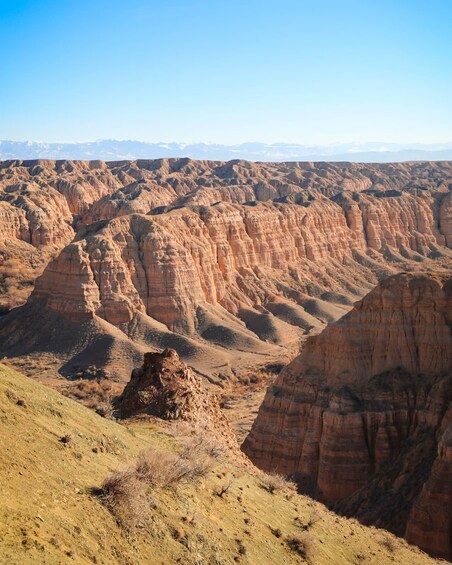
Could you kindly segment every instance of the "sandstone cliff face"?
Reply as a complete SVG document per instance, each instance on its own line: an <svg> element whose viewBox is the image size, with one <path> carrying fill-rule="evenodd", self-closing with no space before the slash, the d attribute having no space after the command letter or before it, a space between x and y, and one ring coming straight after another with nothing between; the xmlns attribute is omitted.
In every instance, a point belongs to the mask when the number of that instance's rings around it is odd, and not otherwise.
<svg viewBox="0 0 452 565"><path fill-rule="evenodd" d="M37 283L32 299L45 299L47 309L73 317L96 315L115 325L130 322L137 312L145 313L175 331L191 334L203 329L200 320L200 309L219 308L237 316L243 308L263 307L278 296L289 297L302 307L309 296L319 296L328 291L351 292L358 296L370 281L376 280L378 271L389 272L390 264L385 258L385 252L403 261L402 254L421 258L433 252L447 259L449 255L429 204L429 197L404 195L398 199L363 197L356 206L349 206L345 195L346 207L323 197L299 204L278 203L243 206L222 204L207 208L184 208L150 216L126 216L86 229L51 263ZM365 229L358 230L358 225L366 225Z"/></svg>
<svg viewBox="0 0 452 565"><path fill-rule="evenodd" d="M447 277L402 274L387 279L353 308L351 312L316 336L308 339L301 354L287 367L269 390L253 427L243 446L245 453L261 468L298 476L301 488L331 504L338 510L404 535L429 552L450 558L450 505L444 504L452 486L448 453L450 419L446 415L452 400L452 279ZM424 535L419 534L433 509L436 514ZM435 460L436 442L439 436L438 455Z"/></svg>
<svg viewBox="0 0 452 565"><path fill-rule="evenodd" d="M425 206L431 208L437 228L435 235L437 245L451 245L449 185L452 179L451 163L417 163L368 165L344 163L252 163L244 161L219 162L184 159L161 159L152 161L143 160L105 163L100 161L7 161L0 164L0 250L2 260L23 266L24 276L18 277L0 264L0 308L6 300L13 306L21 304L32 289L35 278L41 273L43 265L72 240L77 230L88 224L133 213L146 213L158 207L198 205L211 205L220 201L234 203L289 198L293 195L340 197L341 192L387 194L392 190L411 195L423 193ZM357 203L350 198L344 200L343 205L349 208L346 218L353 230L364 231L370 248L380 248L387 242L395 244L404 257L415 251L433 253L430 239L423 237L421 216L414 223L406 222L414 232L410 235L399 233L399 225L394 224L391 212L381 215L382 209L374 203L368 204L364 195L361 203ZM379 218L377 232L367 225L365 217ZM17 296L10 291L8 298L3 288L22 286ZM405 204L403 196L399 204Z"/></svg>
<svg viewBox="0 0 452 565"><path fill-rule="evenodd" d="M437 556L452 560L452 484L452 409L449 408L441 427L441 433L437 449L437 455L432 467L431 472L412 508L409 518L406 531L406 537L409 542L418 544Z"/></svg>
<svg viewBox="0 0 452 565"><path fill-rule="evenodd" d="M185 159L163 159L152 161L130 161L105 163L98 161L7 161L0 164L0 200L29 213L33 239L35 221L39 230L44 228L50 231L41 242L39 233L35 235L35 243L41 245L58 241L59 236L52 227L54 222L71 222L75 219L81 225L130 213L145 213L158 206L197 204L207 205L219 201L238 203L254 200L270 200L312 190L331 197L343 191L360 192L368 190L383 193L391 190L448 193L452 175L452 166L448 163L434 163L376 164L370 165L343 163L252 163L244 161L216 162Z"/></svg>

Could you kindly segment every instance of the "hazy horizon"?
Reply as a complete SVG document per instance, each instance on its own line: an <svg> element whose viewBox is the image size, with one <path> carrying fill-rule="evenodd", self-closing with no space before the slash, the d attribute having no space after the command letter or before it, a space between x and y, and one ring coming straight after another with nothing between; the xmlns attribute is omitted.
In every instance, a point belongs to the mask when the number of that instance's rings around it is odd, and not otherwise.
<svg viewBox="0 0 452 565"><path fill-rule="evenodd" d="M452 161L452 143L440 144L413 144L409 145L380 142L372 142L360 144L300 145L280 142L271 144L252 142L230 145L200 142L194 143L163 142L159 143L151 143L134 140L99 140L91 142L68 143L0 140L0 160L60 159L117 161L122 160L172 158L185 158L216 161L244 160L253 161L328 161L371 162L440 161Z"/></svg>

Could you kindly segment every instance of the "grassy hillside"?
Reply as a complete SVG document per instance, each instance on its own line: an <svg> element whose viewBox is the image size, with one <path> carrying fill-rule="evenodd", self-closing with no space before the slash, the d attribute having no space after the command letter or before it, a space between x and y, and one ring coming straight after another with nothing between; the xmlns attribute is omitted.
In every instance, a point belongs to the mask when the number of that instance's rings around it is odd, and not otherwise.
<svg viewBox="0 0 452 565"><path fill-rule="evenodd" d="M233 564L287 564L308 562L323 565L354 563L399 563L422 564L435 562L417 549L383 531L365 527L327 511L322 505L283 488L271 493L262 476L254 475L230 461L213 459L212 466L198 481L181 482L168 487L147 487L142 519L132 526L121 526L95 493L109 474L134 462L140 451L152 449L161 452L178 452L181 443L167 427L150 422L136 422L127 427L111 421L0 364L0 563L9 565L74 563L121 564Z"/></svg>

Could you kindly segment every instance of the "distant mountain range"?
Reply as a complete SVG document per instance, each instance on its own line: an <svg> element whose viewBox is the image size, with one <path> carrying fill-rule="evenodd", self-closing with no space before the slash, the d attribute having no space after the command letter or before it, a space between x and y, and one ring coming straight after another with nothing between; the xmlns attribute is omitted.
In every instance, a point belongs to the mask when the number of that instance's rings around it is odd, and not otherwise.
<svg viewBox="0 0 452 565"><path fill-rule="evenodd" d="M313 146L284 143L269 144L254 142L230 145L203 143L153 143L134 141L102 140L91 142L69 143L50 143L30 141L5 141L0 141L0 160L21 159L51 159L100 160L109 161L122 160L188 157L193 159L210 160L225 160L240 159L254 161L327 161L378 162L424 161L452 160L452 143L440 144L416 144L408 145L378 142L359 144L336 144L325 146Z"/></svg>

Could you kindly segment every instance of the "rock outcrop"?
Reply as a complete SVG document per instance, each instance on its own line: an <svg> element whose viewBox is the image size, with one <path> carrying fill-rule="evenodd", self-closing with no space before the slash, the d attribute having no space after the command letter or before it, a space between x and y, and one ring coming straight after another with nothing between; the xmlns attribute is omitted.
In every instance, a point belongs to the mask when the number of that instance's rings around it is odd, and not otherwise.
<svg viewBox="0 0 452 565"><path fill-rule="evenodd" d="M450 413L452 398L452 280L449 276L400 274L385 280L339 321L329 326L319 335L308 338L302 352L281 374L268 392L243 449L255 464L264 469L297 476L301 489L334 506L337 510L403 535L432 554L451 559L451 516L450 495L452 487L450 437L452 433Z"/></svg>
<svg viewBox="0 0 452 565"><path fill-rule="evenodd" d="M166 349L160 352L148 352L144 354L144 361L142 367L133 370L129 381L120 397L116 398L115 405L116 413L121 418L151 416L170 421L182 420L201 430L207 440L207 434L218 443L219 447L226 448L241 459L245 461L227 419L220 407L218 398L204 387L201 381L185 363L181 361L175 349Z"/></svg>
<svg viewBox="0 0 452 565"><path fill-rule="evenodd" d="M143 414L152 415L167 420L198 420L203 411L203 394L200 381L179 357L175 349L167 349L162 352L149 352L144 354L144 361L142 367L133 370L130 380L116 403L119 416L125 418Z"/></svg>

